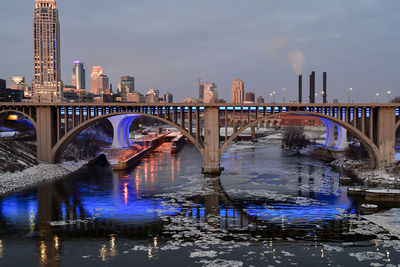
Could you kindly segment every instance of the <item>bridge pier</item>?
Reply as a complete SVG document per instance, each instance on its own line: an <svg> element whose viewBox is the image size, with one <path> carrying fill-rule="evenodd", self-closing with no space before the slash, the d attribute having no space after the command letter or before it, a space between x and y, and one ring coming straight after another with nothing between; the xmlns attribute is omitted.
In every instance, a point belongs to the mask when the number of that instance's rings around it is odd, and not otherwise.
<svg viewBox="0 0 400 267"><path fill-rule="evenodd" d="M203 160L204 164L203 168L202 173L207 174L220 174L221 172L220 162L219 145L219 136L220 132L219 125L219 107L205 107L204 114L204 139Z"/></svg>
<svg viewBox="0 0 400 267"><path fill-rule="evenodd" d="M112 148L116 148L115 149L128 147L131 143L130 138L130 132L129 132L132 121L136 118L140 116L136 115L117 115L119 116L114 116L107 119L111 122L111 123L113 127L113 139Z"/></svg>
<svg viewBox="0 0 400 267"><path fill-rule="evenodd" d="M39 107L36 109L37 129L37 158L44 163L50 163L50 164L54 162L52 151L52 147L55 145L57 137L56 138L57 131L55 126L58 123L54 123L56 120L56 114L53 114L54 109L52 109L49 107Z"/></svg>
<svg viewBox="0 0 400 267"><path fill-rule="evenodd" d="M395 162L395 149L396 127L396 118L395 109L391 108L382 108L378 110L378 117L376 131L377 129L377 144L379 152L377 163L377 168L381 168L388 164Z"/></svg>

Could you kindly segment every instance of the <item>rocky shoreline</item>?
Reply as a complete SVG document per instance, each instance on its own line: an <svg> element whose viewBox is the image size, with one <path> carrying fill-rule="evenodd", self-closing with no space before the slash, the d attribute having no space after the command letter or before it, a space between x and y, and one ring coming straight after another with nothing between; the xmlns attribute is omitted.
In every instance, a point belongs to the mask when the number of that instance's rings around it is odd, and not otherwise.
<svg viewBox="0 0 400 267"><path fill-rule="evenodd" d="M4 196L19 191L29 188L35 185L57 179L63 177L71 172L59 164L41 164L28 168L22 171L12 173L8 172L4 173L0 173L0 196Z"/></svg>

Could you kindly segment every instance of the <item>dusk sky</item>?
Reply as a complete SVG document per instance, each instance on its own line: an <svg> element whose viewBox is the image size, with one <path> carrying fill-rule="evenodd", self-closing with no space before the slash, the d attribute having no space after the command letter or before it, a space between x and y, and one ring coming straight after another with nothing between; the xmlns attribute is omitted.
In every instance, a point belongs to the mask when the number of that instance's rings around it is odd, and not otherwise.
<svg viewBox="0 0 400 267"><path fill-rule="evenodd" d="M197 97L197 79L216 82L221 97L231 101L231 87L233 79L240 78L245 82L245 91L252 91L269 101L269 93L275 90L278 94L276 101L282 101L282 88L287 87L287 99L297 99L297 77L295 70L303 72L303 99L308 99L308 75L314 69L317 77L316 88L319 93L322 89L322 71L328 72L328 101L338 97L340 101L347 101L347 89L353 87L352 98L355 102L366 102L375 101L375 93L380 92L380 102L388 101L386 90L391 90L393 95L400 95L400 15L400 0L336 0L326 1L304 0L291 1L247 0L204 0L200 1L184 0L153 1L149 0L57 0L61 28L61 45L62 79L65 84L71 84L73 61L78 59L86 64L86 87L90 90L90 74L92 65L101 65L113 84L114 93L120 76L127 75L136 77L136 89L144 94L151 88L159 89L161 93L172 92L177 102L186 97ZM7 80L7 86L11 75L23 75L29 85L33 75L32 28L34 0L3 1L0 10L0 78Z"/></svg>

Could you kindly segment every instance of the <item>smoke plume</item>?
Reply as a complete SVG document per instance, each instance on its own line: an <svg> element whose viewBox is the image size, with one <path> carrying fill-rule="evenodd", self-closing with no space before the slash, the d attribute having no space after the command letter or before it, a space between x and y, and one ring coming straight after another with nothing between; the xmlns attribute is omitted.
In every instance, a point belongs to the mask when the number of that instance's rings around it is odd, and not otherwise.
<svg viewBox="0 0 400 267"><path fill-rule="evenodd" d="M304 65L306 61L305 58L304 54L299 50L295 50L297 51L290 52L289 55L289 59L292 64L292 70L298 75L302 74Z"/></svg>
<svg viewBox="0 0 400 267"><path fill-rule="evenodd" d="M276 36L273 38L271 40L267 45L267 51L268 55L274 55L286 49L288 45L288 42L285 37L280 35L281 36Z"/></svg>

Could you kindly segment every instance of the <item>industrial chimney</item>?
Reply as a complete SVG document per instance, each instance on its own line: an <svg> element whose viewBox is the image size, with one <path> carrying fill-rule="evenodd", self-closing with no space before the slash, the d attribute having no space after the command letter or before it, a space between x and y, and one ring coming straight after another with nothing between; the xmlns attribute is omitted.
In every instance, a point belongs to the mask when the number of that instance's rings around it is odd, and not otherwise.
<svg viewBox="0 0 400 267"><path fill-rule="evenodd" d="M325 72L323 72L323 103L327 103L327 73Z"/></svg>
<svg viewBox="0 0 400 267"><path fill-rule="evenodd" d="M298 103L302 103L302 75L299 75L298 80Z"/></svg>
<svg viewBox="0 0 400 267"><path fill-rule="evenodd" d="M309 97L310 103L315 103L315 71L312 71L311 75L310 76L310 95Z"/></svg>

